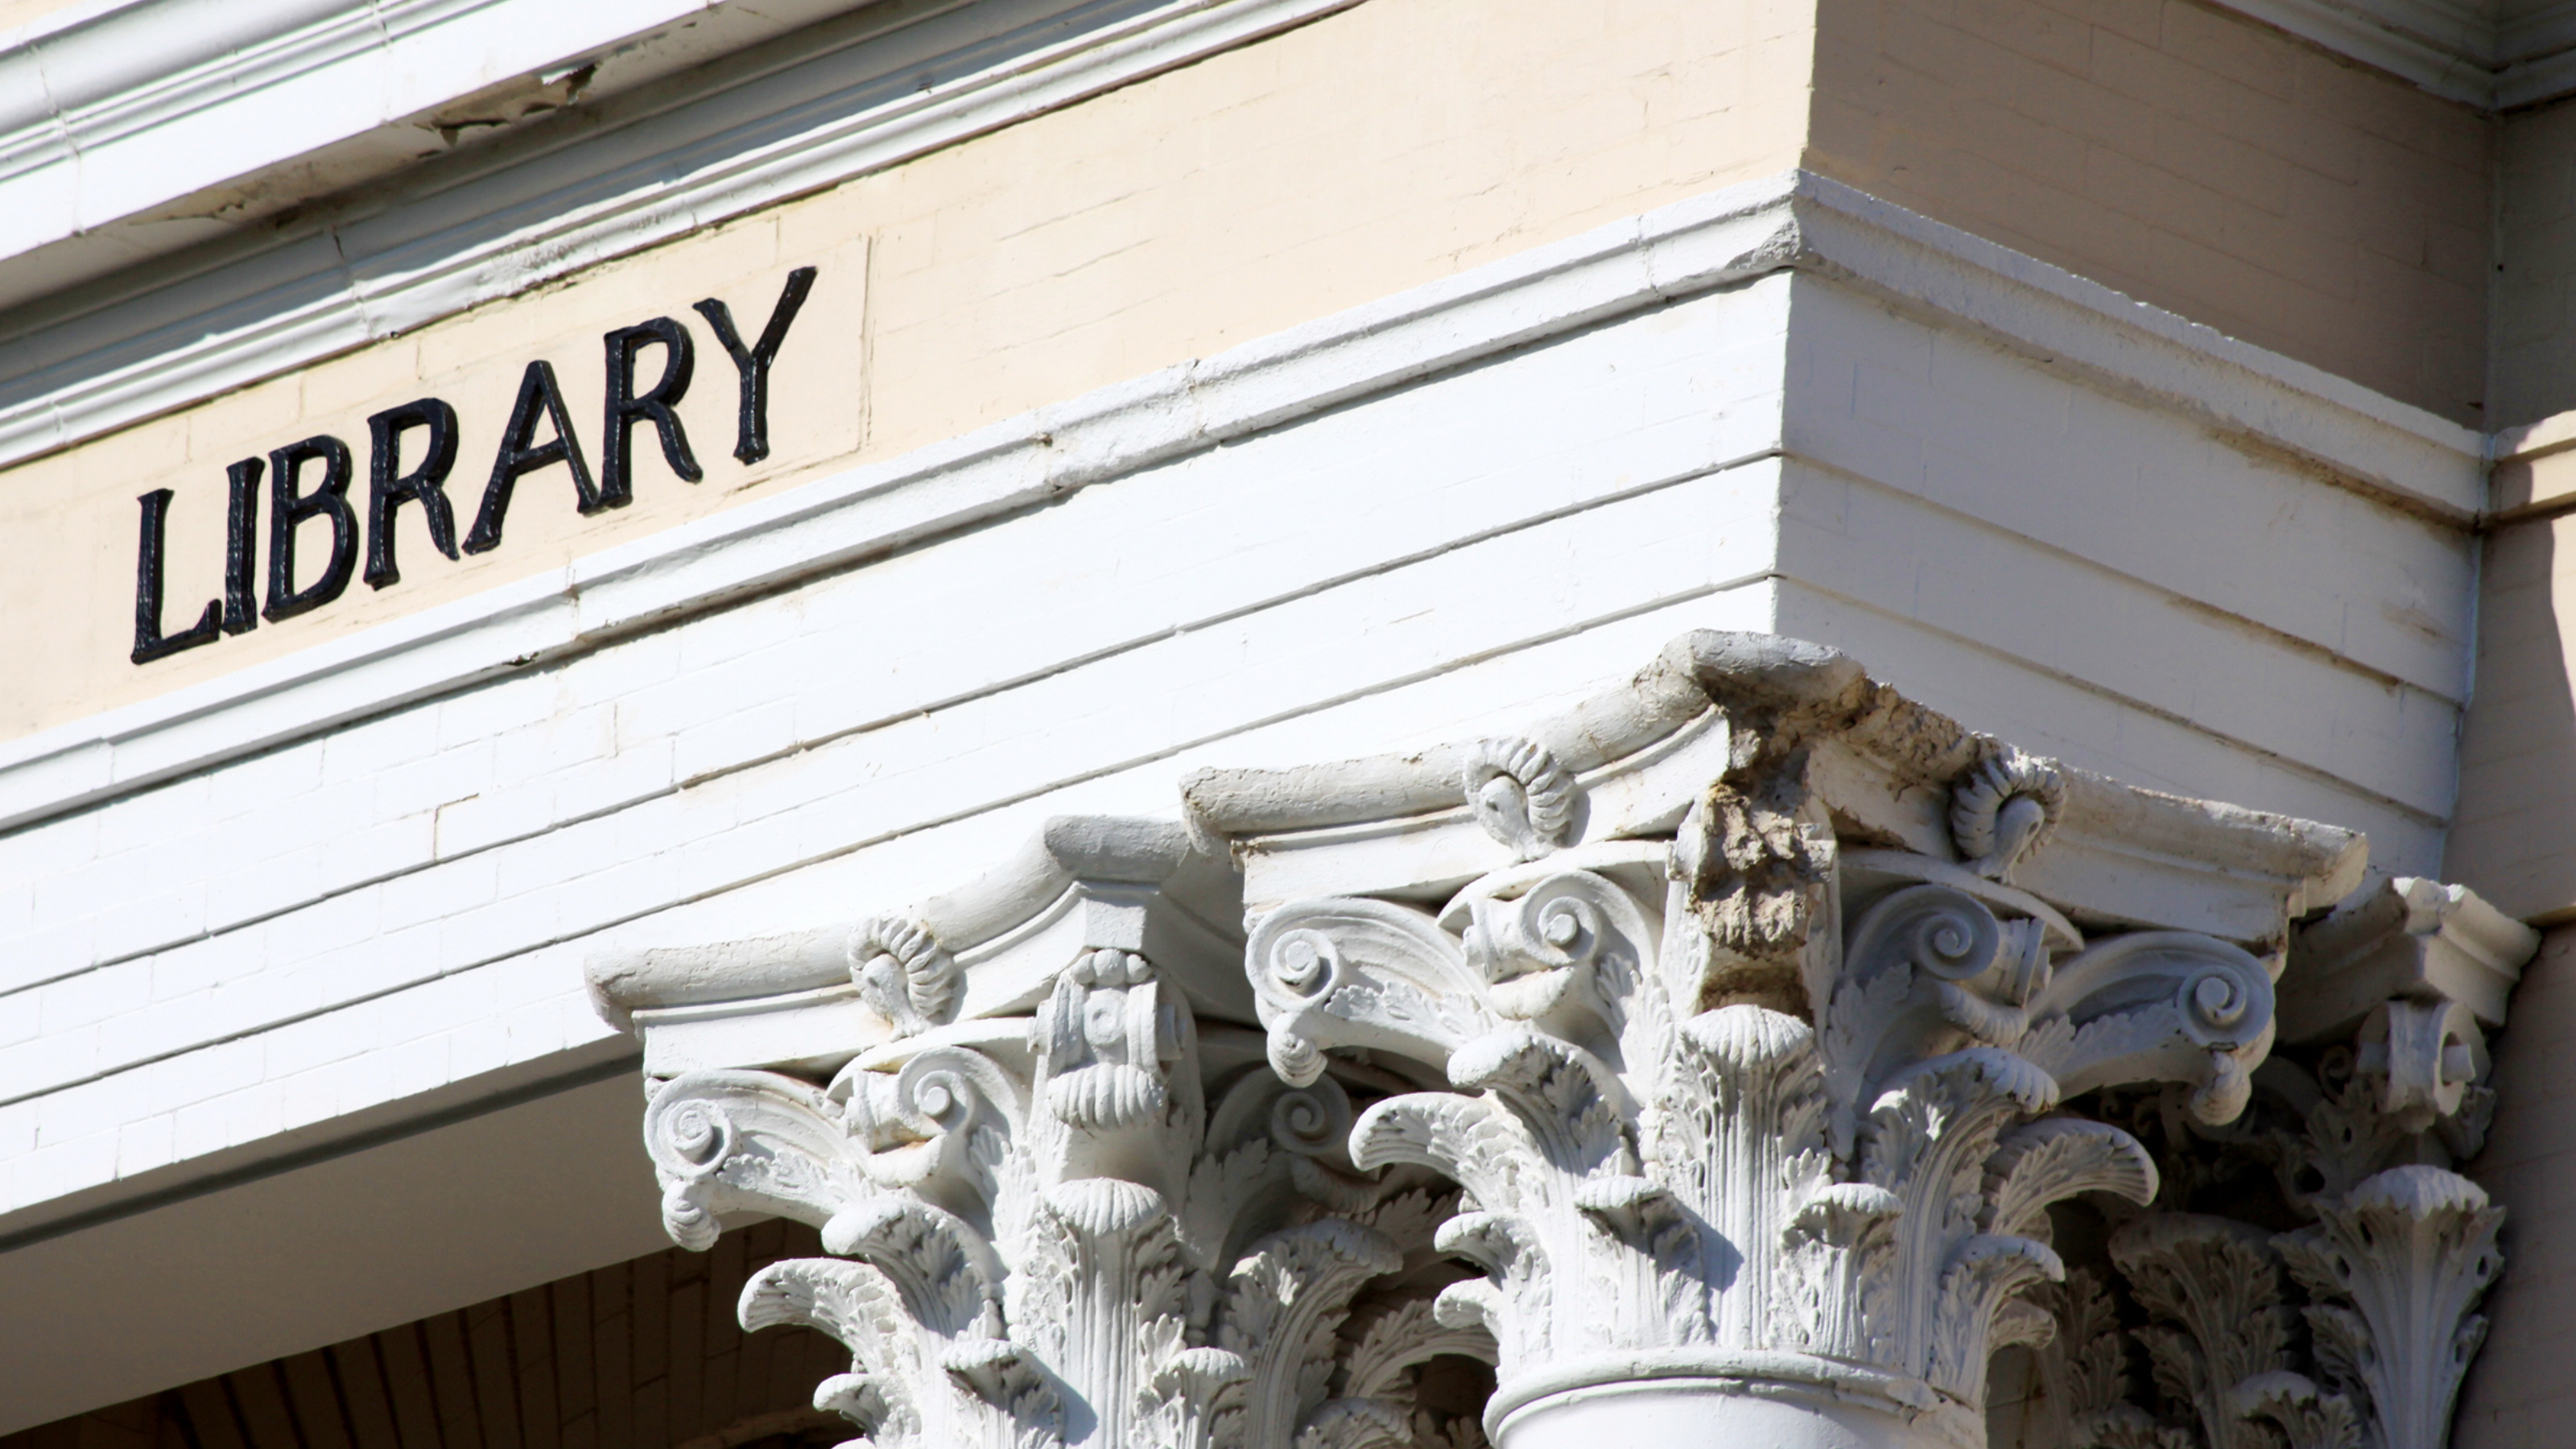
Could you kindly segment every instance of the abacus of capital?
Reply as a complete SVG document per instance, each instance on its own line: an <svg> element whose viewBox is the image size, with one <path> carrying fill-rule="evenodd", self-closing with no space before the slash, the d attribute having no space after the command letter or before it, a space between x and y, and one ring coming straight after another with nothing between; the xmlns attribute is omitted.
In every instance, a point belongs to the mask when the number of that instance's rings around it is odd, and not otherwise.
<svg viewBox="0 0 2576 1449"><path fill-rule="evenodd" d="M2437 1449L2483 1325L2474 1305L2499 1272L2498 1211L2451 1164L2474 1151L2491 1108L2486 1040L2537 937L2455 887L2367 875L2364 841L2336 828L2140 790L2014 750L1905 699L1832 650L1766 635L1692 634L1623 687L1517 733L1347 764L1198 773L1172 821L1060 817L1016 859L955 892L842 928L595 960L594 995L646 1044L646 1132L673 1237L703 1248L725 1214L776 1213L817 1225L829 1256L765 1269L742 1298L745 1325L811 1324L850 1347L853 1365L815 1391L879 1449L1659 1445L1741 1449L1919 1449L1985 1444L1997 1378L2010 1375L2019 1443L2068 1449Z"/></svg>

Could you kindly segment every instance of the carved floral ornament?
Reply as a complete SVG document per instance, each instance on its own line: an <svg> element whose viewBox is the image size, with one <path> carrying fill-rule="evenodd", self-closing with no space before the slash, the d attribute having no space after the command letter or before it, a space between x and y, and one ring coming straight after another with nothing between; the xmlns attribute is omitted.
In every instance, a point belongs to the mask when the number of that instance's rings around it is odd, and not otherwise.
<svg viewBox="0 0 2576 1449"><path fill-rule="evenodd" d="M673 1236L704 1247L728 1212L780 1212L818 1225L830 1256L766 1269L742 1300L745 1324L812 1323L851 1347L853 1367L816 1391L877 1446L1556 1446L1604 1440L1704 1446L1969 1446L1987 1442L1991 1379L2009 1373L2021 1444L2436 1449L2481 1325L2473 1306L2498 1271L2497 1210L2450 1163L2474 1149L2492 1102L2485 1037L2536 937L2453 887L2363 879L2364 842L2348 831L2145 792L2000 746L1902 698L1833 651L1767 636L1697 634L1678 641L1632 684L1521 734L1344 765L1194 775L1181 821L1057 819L1024 856L960 891L849 928L595 961L601 1007L646 1039L647 1127Z"/></svg>

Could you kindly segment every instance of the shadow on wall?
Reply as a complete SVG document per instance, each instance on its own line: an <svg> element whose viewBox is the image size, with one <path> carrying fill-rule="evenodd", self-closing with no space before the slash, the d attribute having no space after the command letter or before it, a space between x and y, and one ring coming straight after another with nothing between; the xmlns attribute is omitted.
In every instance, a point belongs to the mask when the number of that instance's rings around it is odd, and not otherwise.
<svg viewBox="0 0 2576 1449"><path fill-rule="evenodd" d="M2576 1051L2576 924L2551 929L2516 990L2509 1024L2494 1042L2497 1110L2487 1145L2464 1169L2506 1209L2504 1275L2483 1306L2489 1332L2462 1390L2452 1441L2454 1449L2536 1449L2566 1443L2564 1425L2576 1409L2576 1388L2563 1367L2576 1343L2576 1318L2564 1305L2576 1300L2576 1220L2558 1206L2576 1199L2576 1112L2558 1063ZM2511 523L2488 535L2483 565L2476 686L2462 741L2461 788L2444 877L2477 890L2510 914L2542 923L2576 905L2576 712L2557 600L2576 602L2576 580L2560 577L2576 566L2576 514Z"/></svg>
<svg viewBox="0 0 2576 1449"><path fill-rule="evenodd" d="M827 1449L850 1438L848 1422L810 1407L815 1384L848 1366L848 1351L824 1335L805 1329L770 1329L747 1335L736 1325L736 1305L748 1275L778 1258L821 1255L818 1235L802 1225L773 1220L726 1233L707 1254L672 1249L320 1349L256 1365L116 1406L1 1437L0 1449Z"/></svg>
<svg viewBox="0 0 2576 1449"><path fill-rule="evenodd" d="M2576 607L2576 512L2507 523L2485 537L2480 586L2479 631L2473 694L2461 740L2459 793L2446 850L2443 879L2472 888L2508 915L2542 925L2576 913L2576 698L2571 698L2567 652L2558 613L2561 599ZM2509 500L2514 488L2507 467L2498 468L2497 494Z"/></svg>

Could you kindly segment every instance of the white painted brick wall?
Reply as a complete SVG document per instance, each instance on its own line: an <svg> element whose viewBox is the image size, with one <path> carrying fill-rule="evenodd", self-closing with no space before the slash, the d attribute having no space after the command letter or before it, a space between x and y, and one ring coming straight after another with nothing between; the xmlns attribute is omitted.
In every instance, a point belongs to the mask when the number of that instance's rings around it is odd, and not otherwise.
<svg viewBox="0 0 2576 1449"><path fill-rule="evenodd" d="M2195 420L2055 376L2038 364L1823 281L1800 280L1793 303L1788 449L1821 467L1797 472L1784 512L1783 573L1811 587L1785 596L1782 629L1842 643L1891 680L1975 725L2141 783L2358 826L2371 833L2376 861L2389 869L2435 871L2455 788L2453 743L2464 698L2475 589L2474 548L2467 536L2342 488L2320 487L2310 471L2215 434Z"/></svg>

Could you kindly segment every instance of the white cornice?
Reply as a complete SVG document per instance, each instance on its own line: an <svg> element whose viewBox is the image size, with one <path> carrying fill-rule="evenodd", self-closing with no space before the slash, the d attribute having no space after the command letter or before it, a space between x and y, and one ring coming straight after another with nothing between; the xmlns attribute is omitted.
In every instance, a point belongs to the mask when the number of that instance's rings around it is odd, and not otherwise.
<svg viewBox="0 0 2576 1449"><path fill-rule="evenodd" d="M624 0L619 5L566 4L559 0L268 0L255 4L176 0L126 0L60 10L0 37L0 257L11 257L300 156L524 73L593 53L709 10L715 0Z"/></svg>
<svg viewBox="0 0 2576 1449"><path fill-rule="evenodd" d="M18 370L0 383L0 467L583 269L801 192L832 184L1344 8L1356 0L1175 0L1145 7L1122 0L1004 0L938 11L819 54L737 71L676 102L635 106L624 124L472 162L463 179L244 245L244 253L165 286L6 340ZM431 4L544 4L547 0L424 0Z"/></svg>
<svg viewBox="0 0 2576 1449"><path fill-rule="evenodd" d="M31 822L520 668L569 657L607 640L982 521L1434 373L1693 293L1795 267L1831 276L1905 309L2248 441L2305 458L2350 485L2457 528L2469 527L2483 498L2481 438L2462 428L1830 181L1795 173L1687 201L894 458L862 466L339 641L0 746L0 830Z"/></svg>
<svg viewBox="0 0 2576 1449"><path fill-rule="evenodd" d="M2562 3L2508 20L2440 0L2216 0L2242 14L2409 81L2431 93L2484 109L2506 109L2540 103L2576 89L2576 3Z"/></svg>

